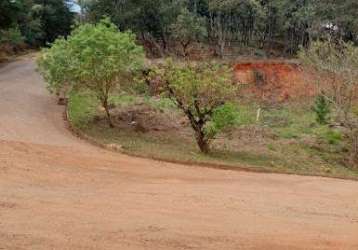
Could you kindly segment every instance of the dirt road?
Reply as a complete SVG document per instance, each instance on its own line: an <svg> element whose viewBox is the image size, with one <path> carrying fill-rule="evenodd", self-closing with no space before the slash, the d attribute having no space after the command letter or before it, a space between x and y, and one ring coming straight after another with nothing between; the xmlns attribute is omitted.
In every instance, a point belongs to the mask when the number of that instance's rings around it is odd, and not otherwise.
<svg viewBox="0 0 358 250"><path fill-rule="evenodd" d="M74 137L66 130L62 117L63 110L47 92L41 79L36 72L33 59L27 58L0 67L0 249L153 249L157 250L188 249L358 249L358 182L324 178L249 173L179 165L134 158L98 149Z"/></svg>

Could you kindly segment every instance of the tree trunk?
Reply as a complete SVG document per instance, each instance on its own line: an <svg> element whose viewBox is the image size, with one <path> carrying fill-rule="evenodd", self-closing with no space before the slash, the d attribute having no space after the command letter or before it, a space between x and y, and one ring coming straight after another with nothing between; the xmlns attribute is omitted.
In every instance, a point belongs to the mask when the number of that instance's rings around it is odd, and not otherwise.
<svg viewBox="0 0 358 250"><path fill-rule="evenodd" d="M354 131L352 134L352 143L351 156L351 160L354 165L358 163L358 131Z"/></svg>
<svg viewBox="0 0 358 250"><path fill-rule="evenodd" d="M183 56L186 58L188 55L188 48L190 44L190 42L183 42L181 43L183 50Z"/></svg>
<svg viewBox="0 0 358 250"><path fill-rule="evenodd" d="M105 99L104 101L103 99L103 107L105 110L107 117L108 123L111 128L114 128L114 124L113 124L109 109L108 100L109 99Z"/></svg>
<svg viewBox="0 0 358 250"><path fill-rule="evenodd" d="M220 57L223 58L224 58L225 50L225 43L226 42L222 41L220 43Z"/></svg>
<svg viewBox="0 0 358 250"><path fill-rule="evenodd" d="M200 131L196 131L196 140L199 148L202 153L207 154L209 153L210 149L209 144L207 139L205 139L205 137L204 132Z"/></svg>
<svg viewBox="0 0 358 250"><path fill-rule="evenodd" d="M164 52L162 48L151 34L147 32L148 33L142 33L142 39L148 43L151 44L152 47L156 47L155 48L159 54L160 57L164 57ZM151 52L154 53L153 48L151 48Z"/></svg>

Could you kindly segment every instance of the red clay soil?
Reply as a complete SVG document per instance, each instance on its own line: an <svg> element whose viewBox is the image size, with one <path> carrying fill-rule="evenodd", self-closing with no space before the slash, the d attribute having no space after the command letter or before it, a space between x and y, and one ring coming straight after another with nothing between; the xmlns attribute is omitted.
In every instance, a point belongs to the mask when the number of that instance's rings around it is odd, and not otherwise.
<svg viewBox="0 0 358 250"><path fill-rule="evenodd" d="M159 250L200 249L216 250L245 249L291 249L331 249L358 250L358 182L316 177L272 174L262 174L234 171L229 171L161 162L135 158L99 149L73 136L66 128L62 117L63 107L56 106L56 100L47 93L44 83L36 72L33 59L23 59L0 68L0 250L15 250L34 249L38 250L61 249L71 250L126 249L132 250L147 249Z"/></svg>
<svg viewBox="0 0 358 250"><path fill-rule="evenodd" d="M238 82L247 86L243 90L244 94L252 95L265 101L274 101L279 102L311 96L315 95L315 90L310 73L304 72L302 68L298 65L293 63L269 61L265 62L261 61L253 62L240 63L235 66L235 77Z"/></svg>

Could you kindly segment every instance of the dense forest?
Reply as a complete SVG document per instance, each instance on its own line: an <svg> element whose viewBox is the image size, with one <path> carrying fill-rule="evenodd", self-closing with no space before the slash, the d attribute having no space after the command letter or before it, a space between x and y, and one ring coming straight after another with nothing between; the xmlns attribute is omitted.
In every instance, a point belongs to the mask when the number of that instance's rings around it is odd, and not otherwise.
<svg viewBox="0 0 358 250"><path fill-rule="evenodd" d="M76 22L95 22L108 15L114 23L122 30L132 30L152 54L160 56L174 51L187 57L190 48L200 45L203 52L203 45L211 55L221 56L240 53L240 48L251 49L258 55L294 55L302 45L306 47L311 41L328 35L354 42L358 42L358 20L356 16L358 9L358 2L354 0L254 0L114 0L82 0L75 3L71 1L45 0L2 0L0 4L0 44L11 44L15 47L25 44L34 47L43 46L54 41L57 36L66 36Z"/></svg>
<svg viewBox="0 0 358 250"><path fill-rule="evenodd" d="M52 42L59 36L66 36L70 32L74 19L75 15L71 10L71 3L55 0L4 0L0 2L0 43L9 43L15 46L20 45L23 43L35 47L42 46Z"/></svg>
<svg viewBox="0 0 358 250"><path fill-rule="evenodd" d="M331 32L344 39L357 41L358 23L356 16L358 8L358 2L354 0L335 1L299 0L226 0L222 1L212 0L163 0L155 1L149 0L125 1L102 0L104 1L88 1L83 3L88 20L98 20L104 15L109 15L114 22L122 29L130 29L136 32L140 38L149 43L158 43L165 52L169 42L175 40L181 42L184 47L189 43L200 40L215 46L217 55L225 54L225 48L232 45L245 46L252 46L259 49L281 48L282 52L294 54L300 46L307 46L311 40Z"/></svg>

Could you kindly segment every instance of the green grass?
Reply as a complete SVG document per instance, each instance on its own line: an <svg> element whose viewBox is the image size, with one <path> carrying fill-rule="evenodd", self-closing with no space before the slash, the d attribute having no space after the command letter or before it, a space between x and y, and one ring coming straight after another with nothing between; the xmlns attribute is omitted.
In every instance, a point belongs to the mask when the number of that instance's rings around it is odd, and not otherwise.
<svg viewBox="0 0 358 250"><path fill-rule="evenodd" d="M189 136L182 136L177 130L163 132L153 131L146 133L139 133L130 128L118 128L110 129L104 121L98 122L93 122L94 117L103 116L98 110L98 101L89 93L71 93L68 109L71 123L85 133L103 144L120 144L126 153L138 156L179 162L200 163L223 165L233 168L238 168L242 167L257 170L308 175L316 175L358 179L358 171L347 167L342 162L343 149L342 136L338 131L316 124L314 115L309 108L293 106L284 106L272 109L263 109L260 121L256 121L257 106L253 105L238 105L240 130L247 132L254 128L258 131L266 131L258 138L249 139L245 132L243 137L234 134L233 138L221 138L222 143L214 143L212 152L208 155L200 153L193 138ZM126 95L111 97L111 103L118 107L127 107L139 104L145 104L161 112L179 112L170 100L161 98L137 97Z"/></svg>
<svg viewBox="0 0 358 250"><path fill-rule="evenodd" d="M296 107L284 106L279 108L269 109L263 111L263 116L262 125L272 128L274 133L279 137L289 139L295 138L299 138L303 136L308 134L312 134L315 127L316 126L314 113L304 108Z"/></svg>

